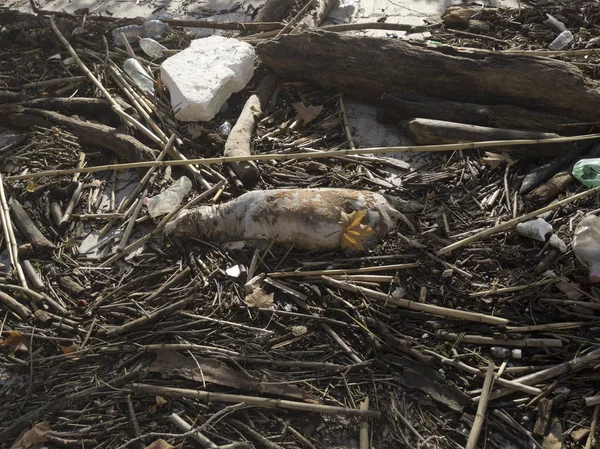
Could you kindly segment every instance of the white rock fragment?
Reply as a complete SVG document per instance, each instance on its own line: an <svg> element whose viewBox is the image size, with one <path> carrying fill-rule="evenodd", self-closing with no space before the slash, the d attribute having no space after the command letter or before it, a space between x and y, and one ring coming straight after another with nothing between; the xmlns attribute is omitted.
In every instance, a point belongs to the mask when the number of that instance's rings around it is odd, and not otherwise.
<svg viewBox="0 0 600 449"><path fill-rule="evenodd" d="M188 48L165 60L161 65L161 80L170 92L172 107L178 120L185 121L209 121L215 116L232 93L242 90L253 76L255 53L253 47L249 44L236 39L219 36L212 36L205 38L193 40Z"/></svg>
<svg viewBox="0 0 600 449"><path fill-rule="evenodd" d="M546 240L546 236L553 231L552 225L551 225L541 218L537 218L537 219L518 224L516 227L517 232L521 235L538 241L545 242Z"/></svg>
<svg viewBox="0 0 600 449"><path fill-rule="evenodd" d="M563 240L559 238L556 234L554 234L550 237L549 242L549 244L559 250L563 254L567 252L567 246Z"/></svg>

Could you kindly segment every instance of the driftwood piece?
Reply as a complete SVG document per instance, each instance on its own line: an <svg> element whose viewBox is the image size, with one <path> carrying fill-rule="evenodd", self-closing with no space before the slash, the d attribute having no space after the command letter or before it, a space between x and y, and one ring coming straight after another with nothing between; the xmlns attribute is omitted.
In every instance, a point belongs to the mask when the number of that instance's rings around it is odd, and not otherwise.
<svg viewBox="0 0 600 449"><path fill-rule="evenodd" d="M437 120L417 118L403 124L410 138L417 144L421 145L487 141L534 139L545 139L559 137L557 134L486 127ZM568 147L562 144L549 144L545 145L539 145L534 149L526 149L529 155L537 157L551 157L563 154ZM501 150L503 146L499 145L495 150ZM515 147L504 149L514 151Z"/></svg>
<svg viewBox="0 0 600 449"><path fill-rule="evenodd" d="M293 7L297 0L267 0L260 10L256 18L257 22L279 22L287 19L290 14L291 8Z"/></svg>
<svg viewBox="0 0 600 449"><path fill-rule="evenodd" d="M294 29L294 33L302 30L305 28L311 28L318 27L325 19L328 15L332 8L336 2L336 0L306 0L316 4L316 6L298 22L297 26Z"/></svg>
<svg viewBox="0 0 600 449"><path fill-rule="evenodd" d="M551 414L552 409L553 401L552 399L543 398L539 400L538 409L538 415L534 426L533 433L534 437L541 438L546 435L550 424Z"/></svg>
<svg viewBox="0 0 600 449"><path fill-rule="evenodd" d="M89 145L108 150L130 162L147 161L154 160L157 152L131 136L111 127L100 124L82 121L56 112L14 105L7 105L0 108L0 122L17 129L25 129L35 125L46 127L63 126L76 136Z"/></svg>
<svg viewBox="0 0 600 449"><path fill-rule="evenodd" d="M115 115L112 110L110 102L104 99L100 98L72 97L74 98L62 97L52 97L50 98L38 98L21 102L19 105L28 108L45 109L59 112L70 115L96 116L104 116L116 122ZM119 99L114 100L120 104L123 109L130 109L129 105Z"/></svg>
<svg viewBox="0 0 600 449"><path fill-rule="evenodd" d="M256 91L247 101L236 123L230 133L225 144L224 153L224 157L250 156L251 152L251 140L258 121L266 108L271 97L277 86L277 76L272 73L268 73L263 78L258 85ZM230 165L238 177L246 187L250 187L258 181L259 173L257 165L252 161L233 162Z"/></svg>
<svg viewBox="0 0 600 449"><path fill-rule="evenodd" d="M378 112L378 119L385 122L395 122L412 119L417 117L440 120L457 122L489 127L546 132L556 132L559 125L578 122L574 119L503 104L495 105L487 105L454 101L441 100L434 98L417 95L405 94L384 94L381 98L381 108Z"/></svg>
<svg viewBox="0 0 600 449"><path fill-rule="evenodd" d="M291 80L300 79L319 83L325 87L339 89L358 96L379 98L383 93L403 92L418 93L447 100L491 104L507 104L576 118L587 121L595 121L600 107L600 91L596 90L597 82L586 80L577 67L569 63L543 58L511 55L479 50L458 50L446 48L427 48L400 40L348 35L319 31L309 31L304 33L285 35L259 44L256 51L263 62L281 76Z"/></svg>
<svg viewBox="0 0 600 449"><path fill-rule="evenodd" d="M45 251L52 251L57 247L43 235L34 223L18 200L12 199L10 205L11 213L13 222L19 232L25 239L31 243L36 250Z"/></svg>
<svg viewBox="0 0 600 449"><path fill-rule="evenodd" d="M569 185L575 181L575 179L572 175L571 171L572 165L567 170L563 170L556 174L549 180L532 191L527 196L530 200L537 203L547 203L555 198L564 191Z"/></svg>
<svg viewBox="0 0 600 449"><path fill-rule="evenodd" d="M0 91L0 104L13 103L19 102L23 100L23 96L22 92L21 92Z"/></svg>

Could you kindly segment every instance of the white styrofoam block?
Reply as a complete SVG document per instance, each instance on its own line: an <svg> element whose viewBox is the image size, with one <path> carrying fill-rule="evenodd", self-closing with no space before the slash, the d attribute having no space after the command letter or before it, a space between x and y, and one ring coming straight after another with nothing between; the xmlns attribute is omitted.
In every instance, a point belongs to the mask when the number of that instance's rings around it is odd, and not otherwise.
<svg viewBox="0 0 600 449"><path fill-rule="evenodd" d="M255 52L251 45L233 38L228 38L214 35L209 37L193 40L188 48L165 60L161 65L161 80L170 92L171 100L171 106L175 112L175 117L182 121L209 121L215 116L232 93L242 90L253 77Z"/></svg>

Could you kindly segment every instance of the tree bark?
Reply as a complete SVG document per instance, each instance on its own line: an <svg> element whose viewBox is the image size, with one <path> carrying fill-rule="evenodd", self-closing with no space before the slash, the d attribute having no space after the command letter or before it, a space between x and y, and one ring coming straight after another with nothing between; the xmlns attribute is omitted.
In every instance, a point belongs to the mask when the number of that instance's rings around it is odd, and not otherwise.
<svg viewBox="0 0 600 449"><path fill-rule="evenodd" d="M319 31L309 31L304 33L284 35L259 44L256 49L262 61L282 77L290 80L299 79L320 83L323 87L339 89L356 96L378 98L384 93L416 93L452 101L498 105L506 104L579 119L585 121L596 121L600 107L600 93L597 89L599 83L585 79L581 71L574 64L537 57L521 56L478 50L460 50L445 48L429 48L399 40L349 35Z"/></svg>
<svg viewBox="0 0 600 449"><path fill-rule="evenodd" d="M423 118L457 122L489 127L546 132L558 132L558 125L568 123L578 123L576 119L526 109L509 105L487 105L453 101L440 100L435 98L409 94L399 95L384 94L381 98L381 108L378 113L378 119L385 122L396 122L419 117Z"/></svg>

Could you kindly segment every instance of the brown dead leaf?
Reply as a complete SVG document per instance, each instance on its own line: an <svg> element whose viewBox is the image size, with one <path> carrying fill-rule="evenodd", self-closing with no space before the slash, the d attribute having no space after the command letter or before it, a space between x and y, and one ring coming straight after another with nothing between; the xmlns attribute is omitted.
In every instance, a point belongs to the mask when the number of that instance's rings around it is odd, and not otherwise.
<svg viewBox="0 0 600 449"><path fill-rule="evenodd" d="M292 104L297 114L294 120L298 120L302 121L303 125L307 124L311 121L318 117L324 107L322 105L318 106L311 106L313 105L306 106L301 102Z"/></svg>
<svg viewBox="0 0 600 449"><path fill-rule="evenodd" d="M162 439L158 439L146 447L145 449L172 449L174 448L171 444L166 441Z"/></svg>
<svg viewBox="0 0 600 449"><path fill-rule="evenodd" d="M63 353L63 354L68 355L74 356L74 354L73 353L77 351L78 347L78 345L74 343L68 346L59 345L59 347Z"/></svg>
<svg viewBox="0 0 600 449"><path fill-rule="evenodd" d="M19 331L11 331L8 337L0 343L0 345L4 346L8 346L13 353L20 351L28 352L29 350L30 338L22 335Z"/></svg>
<svg viewBox="0 0 600 449"><path fill-rule="evenodd" d="M156 405L160 408L167 404L168 401L161 396L157 395L155 399L156 401Z"/></svg>
<svg viewBox="0 0 600 449"><path fill-rule="evenodd" d="M39 445L47 441L47 433L51 430L47 422L40 422L32 427L31 429L26 429L19 435L10 448L11 449L28 449Z"/></svg>
<svg viewBox="0 0 600 449"><path fill-rule="evenodd" d="M194 139L196 139L202 135L202 133L206 132L206 129L201 125L197 123L196 123L192 125L189 125L187 129L190 136Z"/></svg>
<svg viewBox="0 0 600 449"><path fill-rule="evenodd" d="M260 287L256 287L251 293L246 295L245 299L245 303L252 308L268 308L273 306L274 293L268 294Z"/></svg>
<svg viewBox="0 0 600 449"><path fill-rule="evenodd" d="M364 251L364 241L370 236L374 234L373 229L367 225L361 223L365 217L366 213L365 211L355 211L350 214L346 214L342 210L340 222L344 229L341 235L340 246L342 250L351 250Z"/></svg>
<svg viewBox="0 0 600 449"><path fill-rule="evenodd" d="M157 411L158 408L156 404L152 404L148 406L147 409L146 409L149 415L154 415Z"/></svg>
<svg viewBox="0 0 600 449"><path fill-rule="evenodd" d="M577 284L570 284L562 281L555 284L558 290L566 294L567 298L570 300L578 300L583 297L583 293L578 289L579 285Z"/></svg>
<svg viewBox="0 0 600 449"><path fill-rule="evenodd" d="M502 162L506 162L510 166L514 165L517 162L511 158L508 153L497 153L485 152L484 156L481 161L489 165L491 169L497 168Z"/></svg>
<svg viewBox="0 0 600 449"><path fill-rule="evenodd" d="M542 447L545 449L561 449L562 447L562 442L558 440L558 439L554 434L550 433L543 438Z"/></svg>

